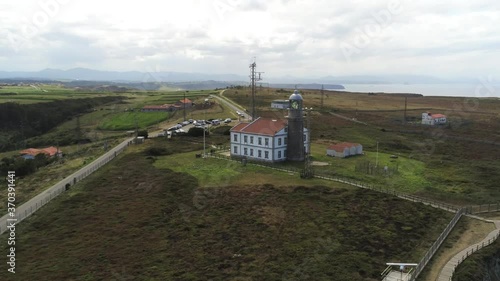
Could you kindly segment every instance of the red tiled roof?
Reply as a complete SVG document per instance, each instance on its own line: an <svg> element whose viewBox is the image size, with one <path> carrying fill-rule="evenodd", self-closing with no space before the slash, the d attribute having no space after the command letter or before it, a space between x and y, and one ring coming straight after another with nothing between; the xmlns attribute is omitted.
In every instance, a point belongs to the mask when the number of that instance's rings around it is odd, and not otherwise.
<svg viewBox="0 0 500 281"><path fill-rule="evenodd" d="M232 128L231 131L235 132L255 134L273 136L278 132L285 128L287 125L287 120L281 120L266 118L260 118L260 117L254 121L250 123L241 123Z"/></svg>
<svg viewBox="0 0 500 281"><path fill-rule="evenodd" d="M337 152L344 152L345 148L349 148L358 146L361 145L357 143L353 143L343 142L344 143L340 143L333 145L329 146L328 149L329 150L335 150Z"/></svg>
<svg viewBox="0 0 500 281"><path fill-rule="evenodd" d="M51 147L40 149L31 148L20 151L20 154L25 155L30 155L35 156L38 154L43 153L47 155L52 156L56 155L58 153L58 149L55 147L51 146ZM60 149L59 152L61 152Z"/></svg>
<svg viewBox="0 0 500 281"><path fill-rule="evenodd" d="M446 118L446 115L440 114L433 114L430 116L434 119L441 118Z"/></svg>
<svg viewBox="0 0 500 281"><path fill-rule="evenodd" d="M235 126L233 128L232 127L230 131L239 131L248 125L250 123L246 123L242 122L244 123L240 123Z"/></svg>
<svg viewBox="0 0 500 281"><path fill-rule="evenodd" d="M192 101L190 99L186 98L179 101L181 103L192 103Z"/></svg>

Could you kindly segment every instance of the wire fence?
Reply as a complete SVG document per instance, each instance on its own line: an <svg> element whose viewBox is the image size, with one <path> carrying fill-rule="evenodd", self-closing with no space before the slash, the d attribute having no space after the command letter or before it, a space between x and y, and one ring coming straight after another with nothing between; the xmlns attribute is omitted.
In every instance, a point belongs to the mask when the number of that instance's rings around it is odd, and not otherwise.
<svg viewBox="0 0 500 281"><path fill-rule="evenodd" d="M480 250L485 247L486 247L490 245L497 240L500 234L498 230L495 235L487 240L470 247L470 249L466 250L454 266L450 279L450 281L453 275L453 274L458 266L470 256L474 253Z"/></svg>
<svg viewBox="0 0 500 281"><path fill-rule="evenodd" d="M415 281L418 276L423 270L460 219L465 214L475 214L500 211L500 203L474 206L470 206L463 208L417 196L403 193L392 189L387 189L380 186L365 184L357 180L325 175L313 175L316 178L333 181L379 192L399 197L403 199L418 202L455 213L454 217L430 248L418 264L410 281ZM82 180L112 160L132 143L133 138L126 140L91 163L25 203L18 207L14 217L5 214L0 220L0 234L8 230L8 221L14 219L18 223L34 213L43 206L78 182ZM236 159L211 151L204 156L211 157L219 159L252 165L289 173L300 173L302 170L294 167L287 167L279 166L271 162L260 162L240 159ZM498 233L495 237L467 252L457 265L459 264L474 252L492 243L498 238Z"/></svg>
<svg viewBox="0 0 500 281"><path fill-rule="evenodd" d="M409 201L418 202L455 213L453 218L428 250L415 269L415 271L412 275L410 281L415 281L448 236L463 215L468 214L474 214L499 211L500 209L500 203L465 207L461 207L441 202L430 200L426 198L400 192L393 189L389 189L374 185L365 184L360 181L349 179L324 175L313 175L316 178L333 181L379 192L395 196ZM247 164L269 168L275 170L292 173L300 173L300 169L296 169L288 167L280 167L274 163L270 162L255 162L246 160L246 165ZM229 156L225 156L218 153L212 153L207 154L207 156L237 162L245 162L241 159L234 159ZM483 245L476 247L475 251L476 251L487 245ZM490 245L498 236L488 242ZM467 254L463 259L467 258L471 254Z"/></svg>
<svg viewBox="0 0 500 281"><path fill-rule="evenodd" d="M415 270L415 273L411 276L410 281L415 281L416 279L424 269L429 262L445 240L449 234L453 229L463 215L467 212L466 208L463 208L458 211L450 222L438 238L432 245L418 264Z"/></svg>
<svg viewBox="0 0 500 281"><path fill-rule="evenodd" d="M15 213L9 213L0 218L0 234L1 234L8 230L9 223L12 222L18 223L30 216L43 206L62 193L69 189L73 185L82 180L109 162L126 149L132 142L133 138L129 138L118 145L86 166L74 173L59 182L31 199L22 205L16 207Z"/></svg>

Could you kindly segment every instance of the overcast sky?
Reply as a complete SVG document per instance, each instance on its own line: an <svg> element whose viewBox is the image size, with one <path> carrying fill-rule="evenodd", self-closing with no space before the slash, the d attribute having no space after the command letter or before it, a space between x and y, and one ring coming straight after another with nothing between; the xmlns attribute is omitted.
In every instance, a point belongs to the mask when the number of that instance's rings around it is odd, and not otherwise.
<svg viewBox="0 0 500 281"><path fill-rule="evenodd" d="M500 2L496 0L422 0L418 1L368 0L333 1L329 0L192 0L161 1L145 0L136 1L92 0L81 1L71 0L9 1L3 0L0 4L0 70L13 71L23 70L34 71L49 68L67 69L81 67L104 70L168 71L249 74L248 66L256 56L258 69L273 77L288 75L310 77L368 74L418 74L442 77L461 76L475 77L489 75L498 76L500 64Z"/></svg>

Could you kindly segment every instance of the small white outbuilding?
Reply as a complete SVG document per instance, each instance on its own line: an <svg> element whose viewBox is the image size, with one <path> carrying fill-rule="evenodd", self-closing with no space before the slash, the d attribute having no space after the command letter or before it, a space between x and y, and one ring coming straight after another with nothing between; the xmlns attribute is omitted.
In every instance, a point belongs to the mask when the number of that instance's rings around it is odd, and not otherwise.
<svg viewBox="0 0 500 281"><path fill-rule="evenodd" d="M359 155L363 153L363 149L361 144L356 143L352 143L344 142L343 143L339 143L331 146L327 148L327 155L330 156L336 157L343 158L356 155Z"/></svg>

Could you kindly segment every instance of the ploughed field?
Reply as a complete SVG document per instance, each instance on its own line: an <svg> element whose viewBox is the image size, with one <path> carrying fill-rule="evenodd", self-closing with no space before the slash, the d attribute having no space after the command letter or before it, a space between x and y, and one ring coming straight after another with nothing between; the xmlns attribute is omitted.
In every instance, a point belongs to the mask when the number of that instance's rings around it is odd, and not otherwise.
<svg viewBox="0 0 500 281"><path fill-rule="evenodd" d="M36 277L45 280L378 280L388 261L418 262L451 218L451 214L421 204L409 202L384 194L324 182L323 186L294 186L296 174L281 184L250 185L200 188L197 178L188 174L153 167L153 162L160 157L164 161L176 155L154 157L148 156L138 147L132 147L123 155L44 207L32 217L17 226L16 275L8 273L4 262L0 269L0 280L31 280ZM184 144L176 152L190 151L188 145ZM7 254L7 243L3 243L1 250Z"/></svg>

